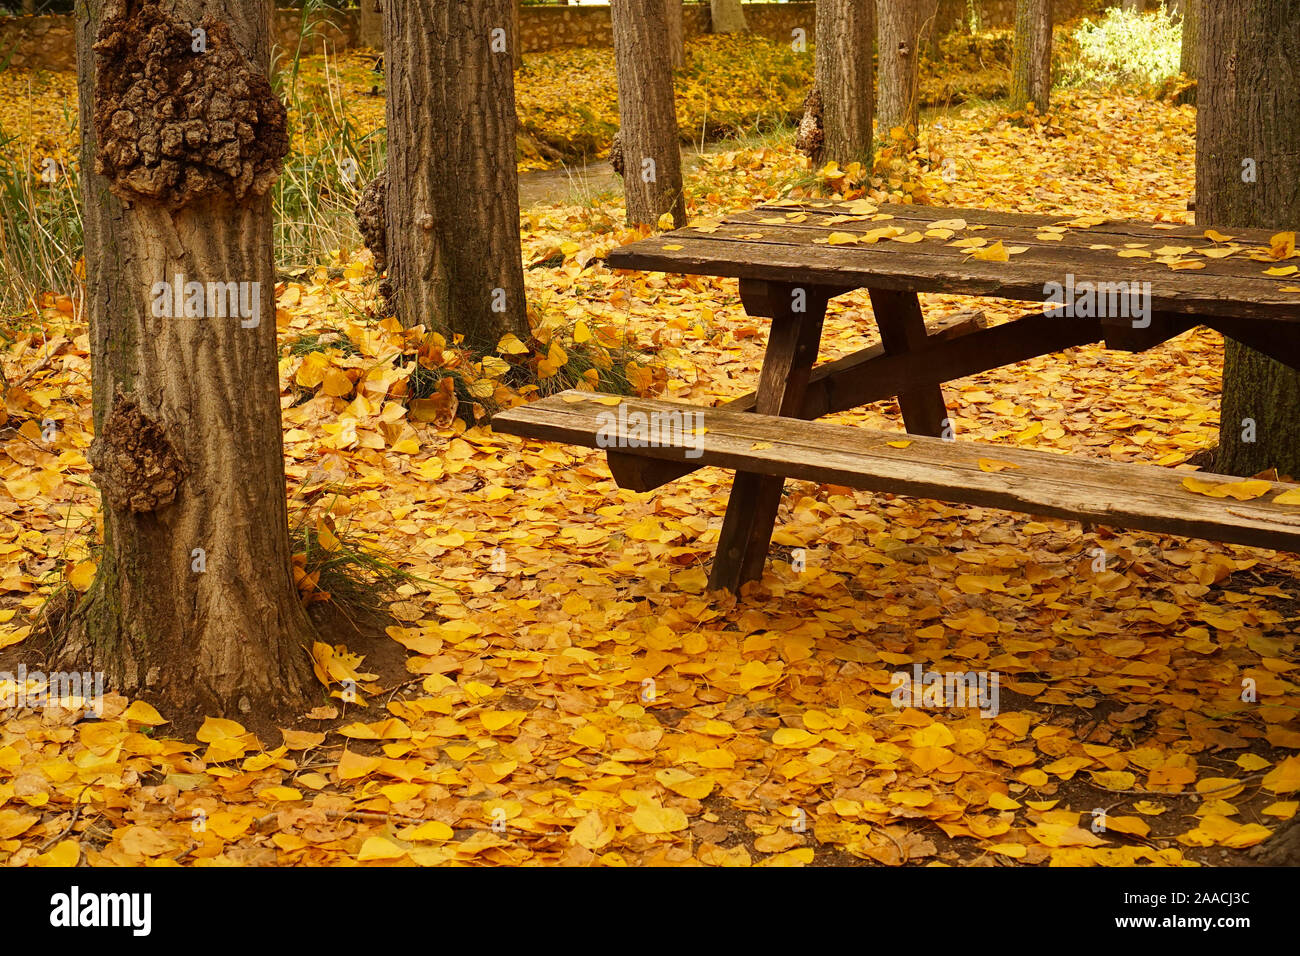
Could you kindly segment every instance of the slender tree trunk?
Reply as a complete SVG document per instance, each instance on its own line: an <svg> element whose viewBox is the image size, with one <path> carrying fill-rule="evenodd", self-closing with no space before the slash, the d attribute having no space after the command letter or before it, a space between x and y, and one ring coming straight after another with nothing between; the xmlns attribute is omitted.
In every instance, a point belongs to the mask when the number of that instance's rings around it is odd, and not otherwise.
<svg viewBox="0 0 1300 956"><path fill-rule="evenodd" d="M359 42L361 46L381 52L384 48L382 0L359 0Z"/></svg>
<svg viewBox="0 0 1300 956"><path fill-rule="evenodd" d="M30 15L35 14L35 4L36 0L22 0L22 5L21 9L23 14Z"/></svg>
<svg viewBox="0 0 1300 956"><path fill-rule="evenodd" d="M1015 35L1010 103L1012 110L1023 110L1032 102L1039 113L1046 113L1050 108L1052 57L1052 17L1051 0L1017 0Z"/></svg>
<svg viewBox="0 0 1300 956"><path fill-rule="evenodd" d="M816 82L822 102L823 141L821 158L844 166L859 161L870 171L872 163L873 75L873 45L875 37L874 4L853 0L818 0L816 7Z"/></svg>
<svg viewBox="0 0 1300 956"><path fill-rule="evenodd" d="M122 4L82 0L77 30L87 300L91 333L95 438L89 455L103 498L104 545L96 579L71 616L59 656L70 665L102 671L115 689L155 701L183 719L198 714L296 715L316 690L308 654L315 635L294 587L288 532L278 377L270 193L288 145L284 111L267 82L270 5L248 0L176 0L163 12L156 0Z"/></svg>
<svg viewBox="0 0 1300 956"><path fill-rule="evenodd" d="M441 0L406 0L385 5L388 152L386 210L386 258L395 311L407 327L419 324L465 338L467 347L492 352L505 333L528 337L521 259L514 95L510 21L515 0L480 0L452 3Z"/></svg>
<svg viewBox="0 0 1300 956"><path fill-rule="evenodd" d="M1300 228L1300 123L1300 82L1295 69L1300 60L1300 36L1296 32L1297 5L1296 0L1254 0L1250 4L1201 3L1200 60L1196 214L1198 224L1220 228L1255 227L1295 230ZM1253 475L1271 467L1300 479L1300 374L1230 340L1225 351L1220 450L1215 469L1228 474Z"/></svg>
<svg viewBox="0 0 1300 956"><path fill-rule="evenodd" d="M655 225L663 214L671 212L676 227L687 225L680 148L672 78L666 46L667 38L664 5L636 0L610 0L617 71L623 173L628 222Z"/></svg>
<svg viewBox="0 0 1300 956"><path fill-rule="evenodd" d="M1182 0L1182 47L1180 57L1180 71L1194 79L1199 78L1198 60L1200 47L1198 34L1203 0Z"/></svg>
<svg viewBox="0 0 1300 956"><path fill-rule="evenodd" d="M667 21L668 43L671 66L675 69L682 69L686 64L685 44L682 0L665 0L665 8Z"/></svg>
<svg viewBox="0 0 1300 956"><path fill-rule="evenodd" d="M749 31L741 0L710 0L712 32L716 34L726 34Z"/></svg>
<svg viewBox="0 0 1300 956"><path fill-rule="evenodd" d="M908 129L917 126L919 101L919 39L925 20L932 15L935 7L933 0L878 0L879 82L878 123L883 134L899 127Z"/></svg>

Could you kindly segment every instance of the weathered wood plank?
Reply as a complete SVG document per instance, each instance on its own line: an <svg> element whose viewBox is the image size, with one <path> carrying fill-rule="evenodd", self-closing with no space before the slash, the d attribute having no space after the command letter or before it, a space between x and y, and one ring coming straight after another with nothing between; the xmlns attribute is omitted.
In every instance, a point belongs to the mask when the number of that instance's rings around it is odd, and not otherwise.
<svg viewBox="0 0 1300 956"><path fill-rule="evenodd" d="M772 325L757 392L755 412L769 416L793 416L802 406L803 396L817 357L827 300L818 290L800 297L801 290L790 286L756 286L751 283L742 288L742 295L756 304L761 300L772 313ZM755 472L737 469L709 580L710 588L737 592L744 583L761 577L781 499L784 477L767 471Z"/></svg>
<svg viewBox="0 0 1300 956"><path fill-rule="evenodd" d="M868 246L810 246L698 238L679 234L670 234L617 249L608 254L608 266L616 268L754 279L844 288L870 287L906 291L988 296L1043 303L1045 282L1062 280L1064 272L1048 271L1031 262L993 263L970 259L937 266L933 257L887 248L889 242ZM1240 284L1245 280L1165 270L1165 275L1151 276L1151 306L1154 311L1229 319L1252 318L1292 323L1300 322L1300 294L1281 293L1282 284L1263 279L1245 291ZM1122 281L1136 274L1115 271L1109 264L1093 272L1083 263L1073 266L1076 280L1103 283ZM674 250L662 250L664 243L681 247Z"/></svg>
<svg viewBox="0 0 1300 956"><path fill-rule="evenodd" d="M917 294L872 288L869 293L886 356L905 356L922 350L927 345L927 333L923 315ZM899 392L897 396L901 412L908 432L940 438L949 424L946 405L940 383L919 383Z"/></svg>
<svg viewBox="0 0 1300 956"><path fill-rule="evenodd" d="M928 359L898 357L877 376L870 364L885 356L884 345L877 344L836 360L818 365L812 371L801 408L795 418L812 419L858 406L843 403L867 395L858 405L895 397L897 392L882 391L911 374L919 381L942 384L940 380L927 378L926 372L932 367ZM699 466L612 452L608 455L611 471L620 487L640 492L648 492L692 473ZM927 322L927 349L986 330L987 324L983 312L957 312ZM751 392L718 406L731 411L750 412L756 408L757 392ZM840 397L839 385L851 371L860 368L862 373L854 376L863 386L849 399ZM974 349L953 349L953 355L964 357L968 364L984 352L978 346ZM1063 339L1054 337L1049 344L1065 342L1062 348L1082 344L1075 334ZM1029 348L1043 348L1043 338L1030 336L1026 340ZM1096 323L1089 326L1086 341L1097 341ZM1009 353L992 349L987 353L997 362ZM1016 355L1033 358L1021 349ZM986 370L980 367L967 374Z"/></svg>
<svg viewBox="0 0 1300 956"><path fill-rule="evenodd" d="M702 410L706 427L699 464L843 485L873 491L1091 522L1100 525L1187 536L1280 550L1300 551L1300 508L1272 505L1276 493L1300 486L1277 483L1267 497L1247 502L1213 499L1188 492L1181 484L1186 473L1160 467L1089 459L1011 447L913 437L902 450L886 444L901 438L895 433L813 422L794 424L787 419L629 398L629 406L642 411ZM493 424L500 430L531 437L592 446L596 403L568 404L559 396L500 414ZM670 460L683 454L681 447L642 448L638 453ZM1000 471L982 471L981 458L1012 466ZM1223 476L1199 474L1203 480L1239 480Z"/></svg>

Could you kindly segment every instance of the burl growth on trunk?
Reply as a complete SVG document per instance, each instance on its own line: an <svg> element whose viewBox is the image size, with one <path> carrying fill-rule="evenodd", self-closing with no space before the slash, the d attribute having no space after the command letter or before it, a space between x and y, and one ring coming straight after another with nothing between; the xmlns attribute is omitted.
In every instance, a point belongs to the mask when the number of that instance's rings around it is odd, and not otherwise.
<svg viewBox="0 0 1300 956"><path fill-rule="evenodd" d="M276 178L288 149L286 112L263 72L250 66L224 23L208 17L197 27L184 26L161 8L158 0L120 0L108 7L94 46L97 57L94 122L97 141L96 172L106 177L114 194L125 201L148 200L174 210L209 196L223 194L238 202L266 193Z"/></svg>

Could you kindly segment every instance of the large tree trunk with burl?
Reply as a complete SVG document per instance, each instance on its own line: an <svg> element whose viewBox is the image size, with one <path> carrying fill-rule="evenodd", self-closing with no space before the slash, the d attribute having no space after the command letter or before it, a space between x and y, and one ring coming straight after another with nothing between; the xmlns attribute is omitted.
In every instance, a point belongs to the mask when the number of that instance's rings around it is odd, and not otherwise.
<svg viewBox="0 0 1300 956"><path fill-rule="evenodd" d="M294 587L288 531L278 382L270 190L288 147L285 113L267 81L269 9L265 2L181 0L163 6L154 0L85 0L77 26L87 303L91 333L95 438L89 455L103 499L103 548L95 583L71 614L57 656L66 665L103 671L112 688L153 701L175 720L208 713L279 718L299 712L316 694L309 654L314 634Z"/></svg>
<svg viewBox="0 0 1300 956"><path fill-rule="evenodd" d="M1197 224L1222 228L1257 227L1291 231L1300 227L1300 86L1295 67L1300 61L1300 32L1295 28L1300 6L1295 0L1259 0L1249 4L1201 3L1200 8L1200 58L1196 209ZM1221 473L1250 476L1274 467L1281 473L1300 479L1300 374L1230 339L1225 347L1220 444L1215 469Z"/></svg>
<svg viewBox="0 0 1300 956"><path fill-rule="evenodd" d="M513 0L477 0L473 3L448 3L437 0L410 0L385 5L388 154L386 200L386 256L393 308L405 326L423 325L451 336L461 335L471 350L493 352L507 332L525 340L529 335L521 258L513 68Z"/></svg>

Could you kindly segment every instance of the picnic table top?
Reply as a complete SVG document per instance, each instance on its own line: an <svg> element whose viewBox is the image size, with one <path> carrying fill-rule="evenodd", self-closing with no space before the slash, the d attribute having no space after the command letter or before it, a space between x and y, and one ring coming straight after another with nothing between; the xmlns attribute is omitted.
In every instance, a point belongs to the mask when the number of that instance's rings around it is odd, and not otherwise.
<svg viewBox="0 0 1300 956"><path fill-rule="evenodd" d="M606 261L611 268L752 279L841 289L869 288L990 296L1043 303L1046 283L1066 284L1070 274L1077 291L1083 283L1149 283L1153 312L1224 319L1262 319L1300 323L1300 251L1296 251L1294 234L1252 229L1207 230L1203 227L1106 219L1100 216L1049 216L947 207L877 204L870 201L780 200L611 250Z"/></svg>

